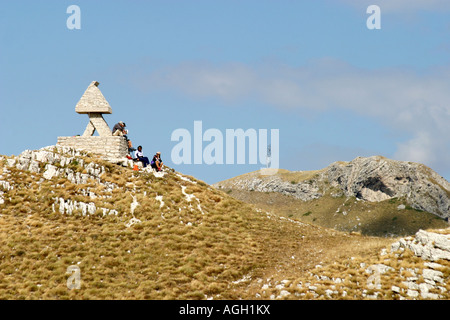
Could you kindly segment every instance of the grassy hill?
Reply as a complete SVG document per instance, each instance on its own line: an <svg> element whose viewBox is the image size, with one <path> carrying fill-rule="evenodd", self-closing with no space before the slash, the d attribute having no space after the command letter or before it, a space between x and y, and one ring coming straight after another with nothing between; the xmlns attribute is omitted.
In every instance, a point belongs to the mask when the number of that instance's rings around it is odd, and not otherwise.
<svg viewBox="0 0 450 320"><path fill-rule="evenodd" d="M367 266L386 259L379 254L392 243L393 239L354 234L323 227L274 214L239 200L196 179L167 168L162 177L150 171L134 171L130 168L109 163L89 154L58 149L47 148L26 158L2 156L0 162L0 299L270 299L283 298L306 299L328 299L326 291L334 286L335 298L346 299L366 299L366 283L371 275L360 272L362 260ZM79 289L68 289L69 268L73 266L79 267L81 284ZM404 265L396 258L399 267L423 263L406 255ZM394 298L388 285L383 291L382 298ZM326 278L317 277L317 267L322 269ZM338 277L343 279L342 285L329 282ZM403 278L389 279L392 284ZM448 294L444 292L440 297L447 298Z"/></svg>
<svg viewBox="0 0 450 320"><path fill-rule="evenodd" d="M414 208L410 205L405 197L394 197L381 201L365 201L353 196L346 196L339 187L333 186L327 181L322 178L325 174L326 169L311 171L292 172L287 170L280 169L276 176L261 177L258 171L249 173L217 183L215 186L226 193L244 202L252 204L266 211L303 222L347 232L358 232L365 235L384 237L389 236L403 236L412 235L421 229L433 229L448 228L448 223L444 219L432 213ZM267 185L280 185L279 181L284 181L285 184L295 186L299 184L308 185L317 184L321 196L305 201L294 196L271 190L261 191L256 190L251 186L260 179L270 181Z"/></svg>
<svg viewBox="0 0 450 320"><path fill-rule="evenodd" d="M266 211L303 222L347 232L358 232L365 235L384 237L393 237L412 235L421 229L433 229L448 228L448 222L430 213L418 210L406 205L402 199L391 199L377 203L361 201L354 197L348 198L341 196L336 198L329 195L316 199L307 202L273 192L263 192L226 189L224 192L237 199L254 205ZM397 209L404 204L405 209Z"/></svg>

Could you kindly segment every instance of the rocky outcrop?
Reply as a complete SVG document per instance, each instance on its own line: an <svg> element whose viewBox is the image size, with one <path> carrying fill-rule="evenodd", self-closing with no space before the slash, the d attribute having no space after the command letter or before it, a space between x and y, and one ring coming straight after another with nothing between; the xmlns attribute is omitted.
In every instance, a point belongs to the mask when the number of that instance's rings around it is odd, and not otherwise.
<svg viewBox="0 0 450 320"><path fill-rule="evenodd" d="M422 164L402 161L397 161L378 156L366 158L359 157L348 163L337 162L330 165L323 174L322 179L327 179L331 185L337 187L343 191L346 196L352 196L369 201L381 201L393 198L405 198L408 204L413 208L429 212L437 215L443 218L447 218L450 214L450 184L435 172Z"/></svg>
<svg viewBox="0 0 450 320"><path fill-rule="evenodd" d="M97 208L94 202L86 203L81 201L67 200L60 198L55 198L55 203L52 204L52 211L54 212L58 211L62 214L72 215L74 212L78 212L80 214L84 216L89 215L93 215L97 213L97 210L100 210L103 216L108 215L116 215L118 214L117 210L104 208Z"/></svg>
<svg viewBox="0 0 450 320"><path fill-rule="evenodd" d="M295 299L299 298L322 299L368 299L372 300L381 299L410 300L431 300L448 299L448 288L450 260L450 236L447 229L442 229L434 232L421 230L416 233L414 237L402 238L392 244L390 248L384 248L378 255L377 263L368 263L358 261L353 257L343 262L346 270L353 270L353 272L334 273L322 265L318 265L306 273L306 277L300 280L288 279L279 280L269 279L263 284L260 291L263 296L272 299ZM410 253L420 258L422 259L410 259ZM351 288L357 287L358 291Z"/></svg>
<svg viewBox="0 0 450 320"><path fill-rule="evenodd" d="M414 237L410 237L402 238L391 245L391 252L399 256L406 250L411 250L415 256L420 257L425 261L423 270L410 270L411 275L401 283L406 287L406 291L394 285L392 290L400 294L403 293L410 299L422 298L427 299L438 299L442 296L438 293L443 293L447 291L445 285L448 281L448 272L444 273L443 271L448 271L448 267L450 260L450 234L445 234L421 230L419 230Z"/></svg>
<svg viewBox="0 0 450 320"><path fill-rule="evenodd" d="M93 162L85 163L83 157L87 156L87 153L73 148L49 146L38 150L24 150L19 156L6 159L7 167L15 167L20 170L29 171L32 173L41 173L44 179L49 180L55 177L64 177L74 184L85 184L90 178L99 181L106 169L100 165Z"/></svg>
<svg viewBox="0 0 450 320"><path fill-rule="evenodd" d="M257 173L252 173L243 178L238 178L222 183L215 184L214 187L221 188L228 188L242 190L264 192L275 192L294 197L301 200L306 201L319 198L322 194L317 181L312 181L309 183L303 183L293 184L284 180L277 175L262 177Z"/></svg>
<svg viewBox="0 0 450 320"><path fill-rule="evenodd" d="M322 197L327 192L333 196L355 197L361 200L377 202L395 198L403 198L409 206L415 209L430 212L442 218L448 218L450 214L450 185L445 179L429 168L421 164L409 162L392 160L379 156L365 158L359 157L349 162L336 162L312 175L306 175L308 179L296 182L289 180L289 174L284 174L283 179L279 174L271 176L261 176L258 171L214 184L216 188L266 192L276 192L306 201Z"/></svg>
<svg viewBox="0 0 450 320"><path fill-rule="evenodd" d="M415 237L409 237L403 238L391 245L391 251L396 251L408 249L412 251L416 256L420 257L425 260L433 261L437 261L442 259L450 261L450 234L442 234L421 230L416 233Z"/></svg>
<svg viewBox="0 0 450 320"><path fill-rule="evenodd" d="M126 158L116 158L108 159L98 156L93 156L85 151L69 147L50 146L35 150L25 150L19 156L6 157L2 156L0 159L4 164L0 172L0 205L4 204L9 190L14 190L17 186L11 178L11 172L13 168L20 170L20 174L27 173L39 186L45 181L57 182L60 178L76 185L86 185L90 180L102 189L101 195L96 194L89 186L77 188L77 195L87 200L83 201L72 199L54 196L51 211L67 215L78 214L83 216L99 214L103 216L110 215L118 215L118 210L104 207L96 204L93 200L99 198L105 199L112 197L112 192L117 189L119 185L107 179L109 172L108 164L131 168L136 168L143 173L150 173L159 178L164 177L168 172L156 172L150 167L143 168L141 162L135 162ZM53 184L54 190L59 188L64 189L66 184ZM183 180L190 180L179 175Z"/></svg>
<svg viewBox="0 0 450 320"><path fill-rule="evenodd" d="M89 178L98 181L105 172L105 167L93 162L85 163L84 157L90 157L88 152L77 148L58 146L49 146L36 150L25 150L18 156L9 157L4 159L6 163L7 167L15 167L20 170L29 171L32 173L42 173L44 178L49 180L55 177L62 177L66 178L71 182L75 184L85 184ZM143 168L142 162L137 162L123 157L115 158L99 157L109 162L120 166L132 168L137 165L138 170L151 171L151 167ZM0 184L8 182L0 180ZM158 176L158 173L154 172L155 176Z"/></svg>

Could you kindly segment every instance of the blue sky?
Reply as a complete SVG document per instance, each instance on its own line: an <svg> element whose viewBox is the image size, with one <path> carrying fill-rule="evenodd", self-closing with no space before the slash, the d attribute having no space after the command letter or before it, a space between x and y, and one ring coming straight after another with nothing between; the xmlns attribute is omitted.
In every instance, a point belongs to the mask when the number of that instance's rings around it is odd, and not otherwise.
<svg viewBox="0 0 450 320"><path fill-rule="evenodd" d="M181 172L211 183L259 169L261 165L174 165L171 160L171 152L177 142L171 141L172 132L181 127L193 132L194 121L202 121L203 129L215 128L225 133L225 129L280 129L280 168L292 170L310 170L323 168L335 161L348 161L358 156L382 155L389 158L425 163L450 181L450 2L442 0L362 0L270 1L266 0L162 1L65 1L59 0L25 1L0 0L0 116L3 134L0 143L0 154L10 155L55 144L57 137L82 134L88 120L87 116L75 113L75 106L91 81L100 81L99 87L113 109L113 114L104 116L110 127L121 120L126 122L133 144L143 146L148 157L160 150L166 164ZM369 30L366 25L368 5L377 4L381 10L381 30ZM65 12L70 5L78 5L81 11L81 30L68 30L66 22L71 15Z"/></svg>

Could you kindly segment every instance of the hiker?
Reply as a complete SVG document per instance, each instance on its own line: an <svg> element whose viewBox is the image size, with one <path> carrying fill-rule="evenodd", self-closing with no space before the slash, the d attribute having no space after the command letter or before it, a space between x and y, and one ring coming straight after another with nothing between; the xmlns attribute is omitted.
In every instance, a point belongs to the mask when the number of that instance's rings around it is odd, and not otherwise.
<svg viewBox="0 0 450 320"><path fill-rule="evenodd" d="M137 161L141 161L143 164L144 168L148 166L149 165L149 161L148 157L145 157L142 151L142 146L138 146L136 153L136 157Z"/></svg>
<svg viewBox="0 0 450 320"><path fill-rule="evenodd" d="M129 154L131 158L135 158L133 154L134 151L136 151L136 148L134 148L131 141L128 137L128 135L129 131L125 129L124 131L124 135L123 136L126 140L128 148L128 154Z"/></svg>
<svg viewBox="0 0 450 320"><path fill-rule="evenodd" d="M113 136L123 136L125 139L127 143L128 148L129 158L134 158L132 155L133 152L137 150L133 147L131 140L128 137L129 130L125 129L126 125L123 121L120 121L112 128Z"/></svg>
<svg viewBox="0 0 450 320"><path fill-rule="evenodd" d="M112 130L113 136L124 136L125 134L125 130L126 124L124 122L120 121L116 124L115 124Z"/></svg>
<svg viewBox="0 0 450 320"><path fill-rule="evenodd" d="M162 153L158 151L154 157L153 158L151 164L152 168L156 169L156 171L161 171L162 169L163 163L160 156L161 154Z"/></svg>

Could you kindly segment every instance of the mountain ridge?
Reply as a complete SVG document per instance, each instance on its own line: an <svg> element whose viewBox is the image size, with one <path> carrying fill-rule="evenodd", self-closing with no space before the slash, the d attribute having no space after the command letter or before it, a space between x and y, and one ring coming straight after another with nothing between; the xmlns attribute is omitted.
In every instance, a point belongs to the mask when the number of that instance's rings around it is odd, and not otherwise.
<svg viewBox="0 0 450 320"><path fill-rule="evenodd" d="M234 189L265 192L276 192L286 195L290 195L300 200L307 201L319 198L331 191L334 196L338 197L342 195L372 202L378 202L395 198L405 198L408 205L415 209L430 212L442 218L448 218L450 214L450 183L429 168L422 164L403 161L393 160L380 156L358 157L348 162L338 161L321 170L291 172L284 169L272 176L262 176L256 171L219 182L212 185L221 189Z"/></svg>
<svg viewBox="0 0 450 320"><path fill-rule="evenodd" d="M290 171L281 169L274 175L261 175L261 171L255 171L214 184L213 186L244 202L253 204L264 210L304 222L348 232L360 232L367 235L382 236L399 236L412 235L421 229L434 229L447 228L450 202L450 187L447 181L429 168L419 163L393 160L379 156L365 157L358 157L351 161L337 161L322 169L310 171Z"/></svg>

